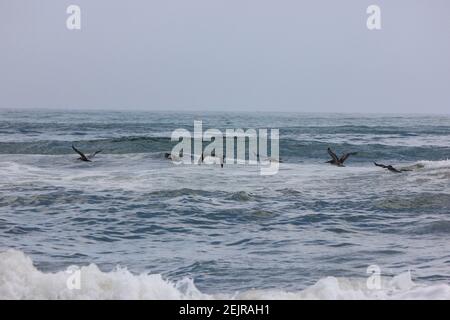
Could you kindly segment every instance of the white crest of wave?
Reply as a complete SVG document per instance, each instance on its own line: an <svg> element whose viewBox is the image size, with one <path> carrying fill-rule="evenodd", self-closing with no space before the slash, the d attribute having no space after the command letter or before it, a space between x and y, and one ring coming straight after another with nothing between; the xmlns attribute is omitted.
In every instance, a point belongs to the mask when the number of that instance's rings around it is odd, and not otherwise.
<svg viewBox="0 0 450 320"><path fill-rule="evenodd" d="M80 289L71 288L67 284L72 274L69 270L52 273L44 273L36 269L33 265L32 260L20 251L10 249L0 253L0 299L204 299L208 297L197 290L191 280L187 279L174 283L166 281L158 274L148 274L134 275L124 268L119 268L110 272L102 272L94 263L80 268Z"/></svg>
<svg viewBox="0 0 450 320"><path fill-rule="evenodd" d="M10 249L0 253L0 299L174 299L298 299L450 299L450 286L446 284L423 286L417 285L412 281L409 273L404 273L390 279L383 279L381 289L375 290L367 290L366 279L353 279L329 277L321 279L315 284L301 291L295 292L289 292L278 290L251 290L240 293L230 294L204 294L197 289L191 279L184 279L175 283L165 280L158 274L148 274L134 275L122 267L110 272L103 272L94 264L80 268L80 289L69 289L67 283L71 274L66 271L62 271L54 273L44 273L36 269L33 265L32 260L20 251Z"/></svg>
<svg viewBox="0 0 450 320"><path fill-rule="evenodd" d="M423 166L426 168L436 169L441 168L450 168L450 159L446 159L448 160L439 160L435 161L423 160L417 162L418 165Z"/></svg>

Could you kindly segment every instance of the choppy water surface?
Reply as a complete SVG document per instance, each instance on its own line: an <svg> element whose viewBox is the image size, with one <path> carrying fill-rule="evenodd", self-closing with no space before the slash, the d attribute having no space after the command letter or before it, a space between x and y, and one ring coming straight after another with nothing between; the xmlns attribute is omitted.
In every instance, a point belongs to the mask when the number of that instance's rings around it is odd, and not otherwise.
<svg viewBox="0 0 450 320"><path fill-rule="evenodd" d="M450 283L450 160L450 116L269 114L237 113L159 113L4 111L0 112L0 248L20 250L33 259L38 272L51 273L60 272L72 264L83 266L93 263L104 273L120 265L136 275L141 273L160 274L165 282L178 283L187 277L193 279L196 287L203 294L231 294L252 289L297 292L328 276L350 279L365 278L367 265L378 264L384 275L391 276L410 270L416 284L437 285ZM275 176L260 176L258 167L237 165L213 166L174 165L162 156L175 145L169 140L172 129L183 128L193 131L193 120L202 120L204 128L280 128L280 154L284 161ZM357 151L359 155L349 158L344 169L325 164L328 145L339 152ZM72 142L85 151L104 150L92 163L79 162L71 149ZM413 169L406 173L394 174L373 165L373 160ZM0 269L26 262L6 254ZM0 294L7 296L8 271L0 270L3 280L0 284Z"/></svg>

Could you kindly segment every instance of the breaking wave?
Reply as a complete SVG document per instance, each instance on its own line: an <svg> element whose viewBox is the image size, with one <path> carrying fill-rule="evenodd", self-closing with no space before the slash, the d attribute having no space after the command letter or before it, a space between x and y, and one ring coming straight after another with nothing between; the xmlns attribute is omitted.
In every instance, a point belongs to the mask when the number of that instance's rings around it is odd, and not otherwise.
<svg viewBox="0 0 450 320"><path fill-rule="evenodd" d="M315 284L301 291L292 292L280 290L261 290L255 289L242 292L206 294L197 289L192 279L187 278L174 282L166 280L159 274L144 274L136 275L123 268L118 267L114 270L109 272L103 272L94 264L77 268L71 267L66 270L53 273L44 273L35 268L31 259L22 252L17 250L10 249L0 253L0 299L148 299L168 299L172 300L185 299L351 299L450 299L450 286L446 284L420 285L413 282L410 273L404 273L392 278L381 278L381 286L377 289L369 290L365 279L356 279L329 277L321 279ZM77 270L79 270L79 278L75 278Z"/></svg>

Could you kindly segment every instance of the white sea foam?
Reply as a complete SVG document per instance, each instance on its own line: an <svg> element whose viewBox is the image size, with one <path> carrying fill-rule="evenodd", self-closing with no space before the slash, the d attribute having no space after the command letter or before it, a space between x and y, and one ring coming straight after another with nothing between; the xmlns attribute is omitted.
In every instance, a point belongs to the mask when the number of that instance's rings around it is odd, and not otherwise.
<svg viewBox="0 0 450 320"><path fill-rule="evenodd" d="M426 168L435 169L446 168L450 168L450 159L446 159L448 160L444 160L432 161L426 160L418 161L417 164Z"/></svg>
<svg viewBox="0 0 450 320"><path fill-rule="evenodd" d="M171 282L164 279L158 274L145 274L135 275L123 268L118 268L110 272L103 272L94 264L80 268L80 289L70 289L67 285L68 280L73 274L63 271L52 273L45 273L40 271L33 266L32 260L20 251L10 249L0 253L0 299L450 299L450 286L446 284L420 285L413 282L409 273L405 273L389 279L383 278L381 288L376 290L369 290L366 285L366 279L355 279L328 277L321 279L315 284L301 291L291 292L280 290L250 290L245 292L205 294L196 289L193 281L187 278L177 282Z"/></svg>
<svg viewBox="0 0 450 320"><path fill-rule="evenodd" d="M426 134L408 136L404 136L400 134L373 134L366 132L368 133L300 133L284 135L282 138L290 139L302 142L346 144L356 145L354 146L363 145L381 145L393 147L405 146L412 147L432 146L437 147L450 147L450 141L447 136Z"/></svg>
<svg viewBox="0 0 450 320"><path fill-rule="evenodd" d="M134 275L122 267L110 272L103 272L94 264L80 268L80 289L72 288L66 284L74 274L67 270L54 273L44 273L36 269L33 265L32 260L21 252L16 250L8 250L0 254L0 299L204 299L209 297L197 291L191 280L186 279L176 283L172 283L165 280L158 274L148 274Z"/></svg>

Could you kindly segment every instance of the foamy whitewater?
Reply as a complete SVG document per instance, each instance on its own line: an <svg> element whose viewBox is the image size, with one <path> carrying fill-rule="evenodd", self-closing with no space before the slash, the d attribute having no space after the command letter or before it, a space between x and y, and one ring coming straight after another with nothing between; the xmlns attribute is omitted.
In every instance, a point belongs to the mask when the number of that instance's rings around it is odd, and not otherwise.
<svg viewBox="0 0 450 320"><path fill-rule="evenodd" d="M9 299L450 299L450 118L445 116L206 113L84 112L6 111L0 112L0 298ZM204 128L280 128L280 153L283 160L279 173L273 176L260 176L258 167L227 164L222 168L212 165L193 166L173 164L163 157L173 146L169 136L174 129L183 128L192 131L194 120L202 120ZM358 155L349 158L344 169L325 164L328 145L338 153L357 151ZM79 162L71 149L72 143L87 153L103 149L91 164ZM373 165L374 161L412 170L401 174L395 174ZM380 285L375 288L368 286L372 275L367 269L373 265L380 271ZM79 288L71 285L75 270L79 270Z"/></svg>
<svg viewBox="0 0 450 320"><path fill-rule="evenodd" d="M297 299L450 299L450 286L445 284L426 286L416 285L411 279L410 273L405 273L389 279L382 279L381 287L375 290L369 290L364 279L352 279L329 277L320 280L315 284L301 291L292 292L273 290L251 290L229 294L204 294L197 289L191 279L185 278L174 283L166 280L159 274L148 274L134 275L127 270L119 268L109 272L103 272L94 264L80 268L80 284L79 289L69 289L67 283L72 267L67 270L54 273L43 273L34 267L30 258L25 256L21 251L9 250L0 254L0 296L5 299L173 299Z"/></svg>

